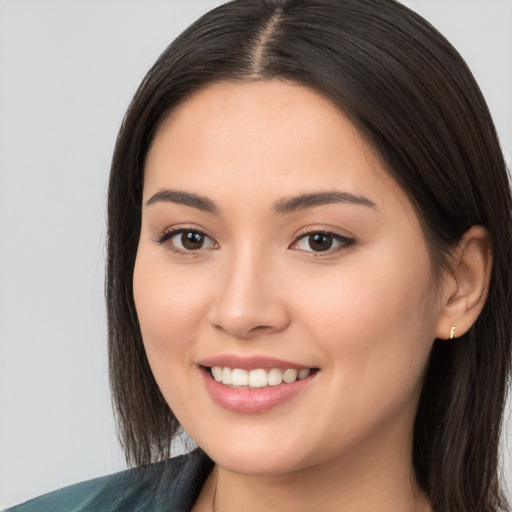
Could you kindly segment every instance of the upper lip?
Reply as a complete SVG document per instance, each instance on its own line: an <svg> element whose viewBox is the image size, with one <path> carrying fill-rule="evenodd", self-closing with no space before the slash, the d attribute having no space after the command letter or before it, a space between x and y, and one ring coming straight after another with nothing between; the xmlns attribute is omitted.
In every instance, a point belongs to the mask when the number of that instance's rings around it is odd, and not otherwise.
<svg viewBox="0 0 512 512"><path fill-rule="evenodd" d="M245 357L232 354L224 354L207 358L200 361L198 365L206 367L211 367L216 366L242 369L249 370L266 368L295 369L299 370L304 369L312 369L312 366L279 359L267 356L255 356Z"/></svg>

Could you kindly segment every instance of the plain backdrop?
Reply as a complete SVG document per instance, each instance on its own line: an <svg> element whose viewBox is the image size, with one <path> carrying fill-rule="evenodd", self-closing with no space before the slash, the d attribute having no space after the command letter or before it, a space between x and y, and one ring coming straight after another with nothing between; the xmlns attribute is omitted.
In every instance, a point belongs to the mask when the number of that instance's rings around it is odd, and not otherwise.
<svg viewBox="0 0 512 512"><path fill-rule="evenodd" d="M108 387L103 286L106 182L116 133L129 100L146 71L171 40L195 18L221 1L203 0L0 0L0 509L74 482L120 470L125 467L115 436ZM510 165L512 152L512 0L410 0L405 2L425 16L453 42L471 66L490 105ZM506 477L512 492L511 441L504 441ZM512 429L507 414L508 433L512 440Z"/></svg>

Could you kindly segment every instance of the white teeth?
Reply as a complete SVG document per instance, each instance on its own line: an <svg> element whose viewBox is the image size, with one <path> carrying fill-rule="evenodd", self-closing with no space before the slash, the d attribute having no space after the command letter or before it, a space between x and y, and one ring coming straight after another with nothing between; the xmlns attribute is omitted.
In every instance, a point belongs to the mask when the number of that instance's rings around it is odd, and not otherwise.
<svg viewBox="0 0 512 512"><path fill-rule="evenodd" d="M285 369L273 368L269 370L261 369L256 369L248 371L244 369L214 366L210 369L213 377L216 381L234 387L239 387L262 388L268 386L276 386L285 383L292 383L298 380L307 378L310 374L312 370L305 368L300 370L292 369Z"/></svg>
<svg viewBox="0 0 512 512"><path fill-rule="evenodd" d="M281 384L283 379L282 378L282 372L280 369L274 368L269 371L267 377L267 381L269 386L275 386Z"/></svg>
<svg viewBox="0 0 512 512"><path fill-rule="evenodd" d="M297 379L298 374L297 370L293 369L287 369L283 374L283 381L287 383L291 383L296 381Z"/></svg>
<svg viewBox="0 0 512 512"><path fill-rule="evenodd" d="M260 388L267 386L267 372L263 369L258 369L249 371L249 376L248 383L250 387Z"/></svg>
<svg viewBox="0 0 512 512"><path fill-rule="evenodd" d="M222 383L228 385L233 383L232 376L232 371L230 368L226 367L225 366L222 370Z"/></svg>
<svg viewBox="0 0 512 512"><path fill-rule="evenodd" d="M249 383L249 374L247 370L237 368L232 370L232 384L235 386L247 386Z"/></svg>
<svg viewBox="0 0 512 512"><path fill-rule="evenodd" d="M217 382L221 382L222 380L223 373L223 369L217 366L218 367L212 367L211 369L212 375Z"/></svg>
<svg viewBox="0 0 512 512"><path fill-rule="evenodd" d="M298 373L298 379L300 380L305 378L309 376L310 374L310 369L301 369Z"/></svg>

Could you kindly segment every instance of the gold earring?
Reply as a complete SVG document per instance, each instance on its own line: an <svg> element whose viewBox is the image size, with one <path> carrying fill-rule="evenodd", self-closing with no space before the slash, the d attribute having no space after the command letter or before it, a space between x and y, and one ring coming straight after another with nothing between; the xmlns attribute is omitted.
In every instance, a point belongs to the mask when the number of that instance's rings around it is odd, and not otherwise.
<svg viewBox="0 0 512 512"><path fill-rule="evenodd" d="M451 327L450 332L449 340L453 340L454 338L454 337L456 326L455 322Z"/></svg>

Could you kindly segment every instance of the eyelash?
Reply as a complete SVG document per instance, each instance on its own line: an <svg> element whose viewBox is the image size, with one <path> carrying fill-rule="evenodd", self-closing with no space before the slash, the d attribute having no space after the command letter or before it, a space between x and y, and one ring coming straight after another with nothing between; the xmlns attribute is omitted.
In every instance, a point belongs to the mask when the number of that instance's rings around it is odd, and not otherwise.
<svg viewBox="0 0 512 512"><path fill-rule="evenodd" d="M331 251L331 247L324 251L305 251L313 254L317 257L321 257L324 253L327 257L327 255L331 255L349 247L355 243L355 239L340 235L334 232L323 230L309 229L302 233L296 239L291 245L292 246L297 245L300 241L304 240L313 235L319 235L332 238L331 239L339 244L339 246Z"/></svg>
<svg viewBox="0 0 512 512"><path fill-rule="evenodd" d="M317 257L321 257L323 254L328 255L338 252L349 247L355 243L355 239L346 237L333 232L322 230L317 230L311 229L300 234L290 246L290 248L297 245L301 241L313 235L320 235L326 237L330 237L332 241L336 242L340 245L332 251L330 246L324 251L309 251L298 249L297 250L313 254ZM202 247L196 250L187 250L181 249L168 242L177 235L186 233L198 235L210 240L214 245L218 245L214 240L201 230L193 228L181 227L177 227L164 233L160 238L155 241L161 245L167 244L169 250L177 254L188 256L194 256L203 251L215 249L215 247L204 248Z"/></svg>
<svg viewBox="0 0 512 512"><path fill-rule="evenodd" d="M202 248L196 250L183 250L168 242L175 236L179 234L183 234L188 233L196 234L211 240L216 246L216 243L207 234L202 231L198 229L185 227L176 227L164 233L156 242L162 245L166 244L168 249L175 253L182 255L188 256L192 256L197 255L200 251L204 251L206 249Z"/></svg>

